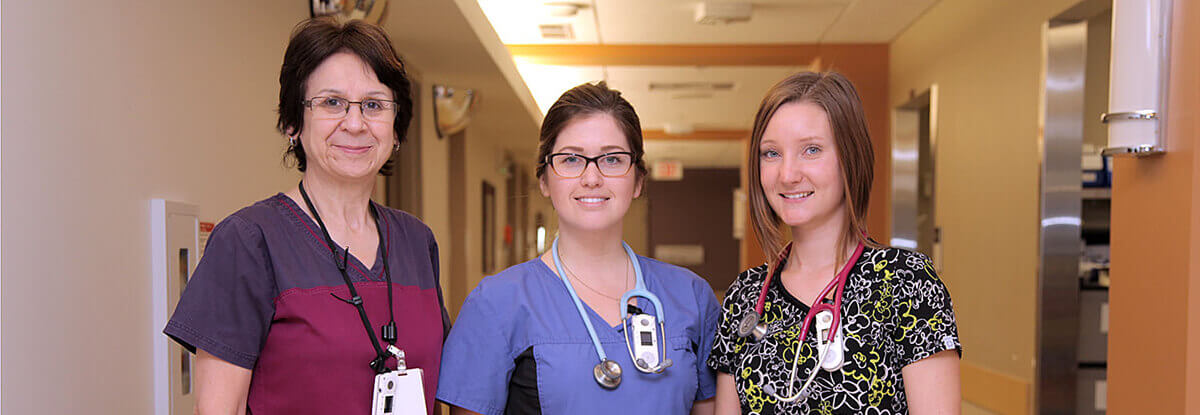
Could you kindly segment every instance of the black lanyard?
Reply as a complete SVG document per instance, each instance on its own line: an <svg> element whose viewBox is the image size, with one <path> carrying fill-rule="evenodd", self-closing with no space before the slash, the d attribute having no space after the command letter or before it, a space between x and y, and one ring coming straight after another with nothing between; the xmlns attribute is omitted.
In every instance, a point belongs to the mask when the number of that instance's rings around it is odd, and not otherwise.
<svg viewBox="0 0 1200 415"><path fill-rule="evenodd" d="M385 363L388 357L387 353L378 342L363 305L363 300L357 293L347 272L348 247L342 257L338 258L334 242L320 216L308 195L301 180L299 186L300 192L309 210L320 227L333 256L334 262L341 274L351 296L351 299L343 299L331 293L336 298L354 306L357 310L363 325L376 352L376 358L371 361L369 365L377 373L386 373L388 369ZM397 339L393 305L392 282L388 265L387 248L381 221L375 206L368 202L371 214L375 220L379 238L379 244L383 245L384 256L383 261L384 271L387 283L388 306L390 321L381 327L381 336L390 345L394 345Z"/></svg>

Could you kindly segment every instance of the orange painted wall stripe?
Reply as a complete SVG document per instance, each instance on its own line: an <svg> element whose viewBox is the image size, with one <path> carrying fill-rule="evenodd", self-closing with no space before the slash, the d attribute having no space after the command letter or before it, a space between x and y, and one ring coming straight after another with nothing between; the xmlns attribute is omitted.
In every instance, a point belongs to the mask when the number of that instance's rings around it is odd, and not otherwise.
<svg viewBox="0 0 1200 415"><path fill-rule="evenodd" d="M747 140L751 133L749 130L696 130L689 133L679 134L671 134L659 129L644 129L642 133L644 140L664 140L664 141L677 140Z"/></svg>

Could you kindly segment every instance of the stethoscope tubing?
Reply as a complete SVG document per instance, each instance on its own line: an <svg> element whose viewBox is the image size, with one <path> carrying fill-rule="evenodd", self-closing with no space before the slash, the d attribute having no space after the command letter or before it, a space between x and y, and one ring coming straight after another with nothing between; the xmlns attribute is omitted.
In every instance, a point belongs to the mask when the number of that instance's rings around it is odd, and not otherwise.
<svg viewBox="0 0 1200 415"><path fill-rule="evenodd" d="M626 306L632 298L639 297L648 300L653 306L661 335L659 340L661 361L654 367L644 367L638 364L630 344L628 330L623 335L631 360L636 368L645 373L660 373L671 365L671 360L666 358L665 322L662 303L658 297L647 289L639 260L629 245L621 242L635 272L635 287L623 294L618 305L623 328L628 326ZM588 316L581 300L568 279L564 270L558 248L557 236L552 244L552 257L559 277L566 287L584 323L602 365L609 363L618 366L615 361L610 361L601 344L591 320ZM602 382L602 386L612 388L616 385L607 385ZM619 370L616 383L619 383Z"/></svg>
<svg viewBox="0 0 1200 415"><path fill-rule="evenodd" d="M568 292L581 316L599 358L601 362L608 360L605 352L600 342L593 325L590 319L584 311L584 307L581 300L568 280L563 268L559 254L558 245L558 238L555 238L552 247L552 256L559 277L565 284ZM640 284L640 272L639 270L637 284Z"/></svg>
<svg viewBox="0 0 1200 415"><path fill-rule="evenodd" d="M865 249L865 244L859 241L854 252L839 271L814 300L803 321L801 331L797 338L795 354L789 378L788 396L780 396L767 384L763 390L784 402L792 402L807 395L806 391L814 380L829 352L834 347L843 347L835 344L837 336L841 329L840 321L843 295L849 273ZM793 394L800 359L799 355L800 347L806 338L815 317L824 312L830 312L832 321L829 330L824 339L816 338L820 350L816 363L800 390ZM757 301L756 310L760 316L764 309L766 295L774 273L780 272L779 266L791 251L790 242L781 253L780 258L770 267ZM833 305L824 302L832 290L834 294Z"/></svg>
<svg viewBox="0 0 1200 415"><path fill-rule="evenodd" d="M827 340L832 342L834 334L840 327L841 306L844 289L849 273L865 249L865 245L860 241L854 252L836 275L819 294L813 301L809 311L805 317L802 328L797 340L802 341L806 338L813 318L819 311L827 309L833 312L833 325ZM789 254L791 249L791 242L782 250L778 259L770 267L757 300L756 312L761 316L765 308L766 295L775 273L781 272L780 266ZM823 303L824 300L836 288L833 305Z"/></svg>

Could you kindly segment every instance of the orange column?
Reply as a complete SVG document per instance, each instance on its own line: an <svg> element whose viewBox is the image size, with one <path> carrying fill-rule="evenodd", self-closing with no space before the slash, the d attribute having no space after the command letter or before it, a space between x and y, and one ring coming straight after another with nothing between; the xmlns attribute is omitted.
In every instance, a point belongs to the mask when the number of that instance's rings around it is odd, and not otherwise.
<svg viewBox="0 0 1200 415"><path fill-rule="evenodd" d="M1167 119L1167 151L1165 155L1144 159L1121 158L1115 161L1111 219L1112 287L1110 291L1110 316L1108 386L1108 408L1111 413L1200 413L1200 147L1200 121L1196 118L1200 109L1200 2L1176 1L1173 24L1170 78L1171 82Z"/></svg>

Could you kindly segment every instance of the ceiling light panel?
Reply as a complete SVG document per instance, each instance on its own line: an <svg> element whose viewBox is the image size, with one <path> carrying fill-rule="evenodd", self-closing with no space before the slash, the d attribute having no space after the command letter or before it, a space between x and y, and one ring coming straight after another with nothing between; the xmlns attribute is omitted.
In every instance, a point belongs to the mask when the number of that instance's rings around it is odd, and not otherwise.
<svg viewBox="0 0 1200 415"><path fill-rule="evenodd" d="M511 44L594 43L598 43L595 15L595 9L590 2L580 1L526 0L476 0L503 43ZM547 32L552 36L544 36Z"/></svg>
<svg viewBox="0 0 1200 415"><path fill-rule="evenodd" d="M541 112L545 114L551 105L567 90L583 83L603 80L604 72L603 67L595 66L577 66L545 65L526 62L516 57L515 62L519 73L524 80Z"/></svg>
<svg viewBox="0 0 1200 415"><path fill-rule="evenodd" d="M697 0L596 0L596 6L599 10L599 26L605 44L685 44L800 43L815 42L826 29L833 24L849 0L754 0L749 21L729 24L707 25L695 23ZM864 1L883 1L879 0L859 0Z"/></svg>
<svg viewBox="0 0 1200 415"><path fill-rule="evenodd" d="M638 112L643 129L665 129L668 124L691 125L697 130L728 129L748 129L752 126L754 113L767 90L784 77L803 70L803 67L781 66L663 67L659 66L611 66L607 68L609 85L621 91Z"/></svg>

